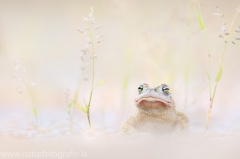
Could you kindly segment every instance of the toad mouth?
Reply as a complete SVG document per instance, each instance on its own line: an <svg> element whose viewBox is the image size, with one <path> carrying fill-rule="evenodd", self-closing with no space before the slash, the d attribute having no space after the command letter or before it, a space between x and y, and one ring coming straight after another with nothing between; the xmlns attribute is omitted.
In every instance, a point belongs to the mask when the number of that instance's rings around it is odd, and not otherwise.
<svg viewBox="0 0 240 159"><path fill-rule="evenodd" d="M172 102L165 101L161 99L152 97L143 97L139 99L137 99L139 100L135 99L135 103L138 105L140 103L144 101L151 102L160 102L166 105L168 105Z"/></svg>

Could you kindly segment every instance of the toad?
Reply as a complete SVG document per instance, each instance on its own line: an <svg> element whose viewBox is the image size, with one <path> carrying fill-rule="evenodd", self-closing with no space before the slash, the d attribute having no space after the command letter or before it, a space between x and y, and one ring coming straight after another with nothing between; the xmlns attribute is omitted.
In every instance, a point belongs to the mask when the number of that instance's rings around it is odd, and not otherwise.
<svg viewBox="0 0 240 159"><path fill-rule="evenodd" d="M175 109L175 103L170 92L169 85L163 84L157 87L152 88L148 84L144 83L138 87L138 95L135 100L135 104L137 108L136 113L127 119L122 129L122 131L130 134L135 132L146 133L154 133L160 134L165 133L163 134L174 132L179 132L183 130L187 130L189 121L187 116L183 113L179 112Z"/></svg>

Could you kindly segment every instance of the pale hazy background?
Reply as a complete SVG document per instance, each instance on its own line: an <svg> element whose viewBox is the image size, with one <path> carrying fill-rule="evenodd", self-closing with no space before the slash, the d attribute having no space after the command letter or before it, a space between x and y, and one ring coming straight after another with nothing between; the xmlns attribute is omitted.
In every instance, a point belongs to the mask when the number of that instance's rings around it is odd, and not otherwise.
<svg viewBox="0 0 240 159"><path fill-rule="evenodd" d="M204 131L209 101L208 83L205 71L207 64L208 56L203 35L192 7L197 7L197 3L184 0L170 0L166 1L160 0L57 0L0 0L0 121L2 130L26 129L34 119L31 109L32 101L27 93L21 95L19 91L27 91L24 87L16 89L20 83L11 76L16 73L14 60L18 61L20 65L19 70L27 69L26 73L21 72L25 80L30 85L32 81L36 82L36 86L30 88L33 92L39 112L40 123L44 126L59 123L68 124L66 108L67 106L65 93L69 88L70 98L72 98L82 78L91 78L90 70L91 66L87 66L86 73L81 73L82 62L79 56L81 54L80 49L84 48L87 42L84 35L76 31L87 26L82 17L89 14L91 6L95 7L93 15L96 19L96 26L103 24L103 28L96 31L95 35L103 34L105 41L96 46L96 81L107 80L96 89L93 96L93 102L91 108L92 124L99 127L119 129L126 118L135 112L134 99L137 95L137 88L140 83L144 82L156 87L163 83L169 84L174 99L177 105L177 109L186 113L190 118L192 130ZM239 82L240 76L240 41L235 41L236 45L229 44L223 64L223 76L219 84L213 109L209 130L218 131L232 131L240 128L240 109L239 92L240 86ZM218 1L208 0L201 0L200 4L210 49L212 62L210 73L214 82L224 45L224 40L218 37L221 31L220 17L212 15L216 12L215 3L226 17L224 21L230 23L236 12L236 8L240 6L239 0L222 0ZM90 88L90 82L82 80L79 96L79 103L83 105L83 98L88 99ZM73 107L75 123L82 127L87 127L87 122L85 114ZM240 26L240 14L233 28Z"/></svg>

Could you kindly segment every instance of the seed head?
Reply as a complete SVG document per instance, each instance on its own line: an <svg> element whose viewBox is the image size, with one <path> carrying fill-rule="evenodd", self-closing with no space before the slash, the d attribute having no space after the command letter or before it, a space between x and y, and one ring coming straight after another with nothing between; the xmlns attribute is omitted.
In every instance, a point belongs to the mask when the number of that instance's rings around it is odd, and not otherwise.
<svg viewBox="0 0 240 159"><path fill-rule="evenodd" d="M77 29L80 33L87 34L85 32L79 29Z"/></svg>
<svg viewBox="0 0 240 159"><path fill-rule="evenodd" d="M83 54L81 54L80 57L83 62L85 61L83 57Z"/></svg>
<svg viewBox="0 0 240 159"><path fill-rule="evenodd" d="M88 21L88 18L84 17L83 16L83 20Z"/></svg>
<svg viewBox="0 0 240 159"><path fill-rule="evenodd" d="M222 31L225 32L227 28L225 27L227 26L222 26Z"/></svg>
<svg viewBox="0 0 240 159"><path fill-rule="evenodd" d="M96 30L102 27L103 26L98 26L93 30Z"/></svg>
<svg viewBox="0 0 240 159"><path fill-rule="evenodd" d="M99 35L94 38L95 39L105 36L103 35Z"/></svg>

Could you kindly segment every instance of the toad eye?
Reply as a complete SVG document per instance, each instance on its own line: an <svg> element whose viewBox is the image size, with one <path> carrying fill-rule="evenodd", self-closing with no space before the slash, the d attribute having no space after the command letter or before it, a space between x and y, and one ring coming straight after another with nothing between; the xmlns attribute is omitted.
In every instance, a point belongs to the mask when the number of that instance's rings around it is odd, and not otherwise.
<svg viewBox="0 0 240 159"><path fill-rule="evenodd" d="M146 84L141 84L138 88L139 95L140 94L144 92L147 91L148 85Z"/></svg>
<svg viewBox="0 0 240 159"><path fill-rule="evenodd" d="M141 84L138 88L138 90L140 93L143 89L143 86Z"/></svg>
<svg viewBox="0 0 240 159"><path fill-rule="evenodd" d="M165 84L162 88L162 90L165 94L169 94L170 92L169 87L166 85Z"/></svg>

